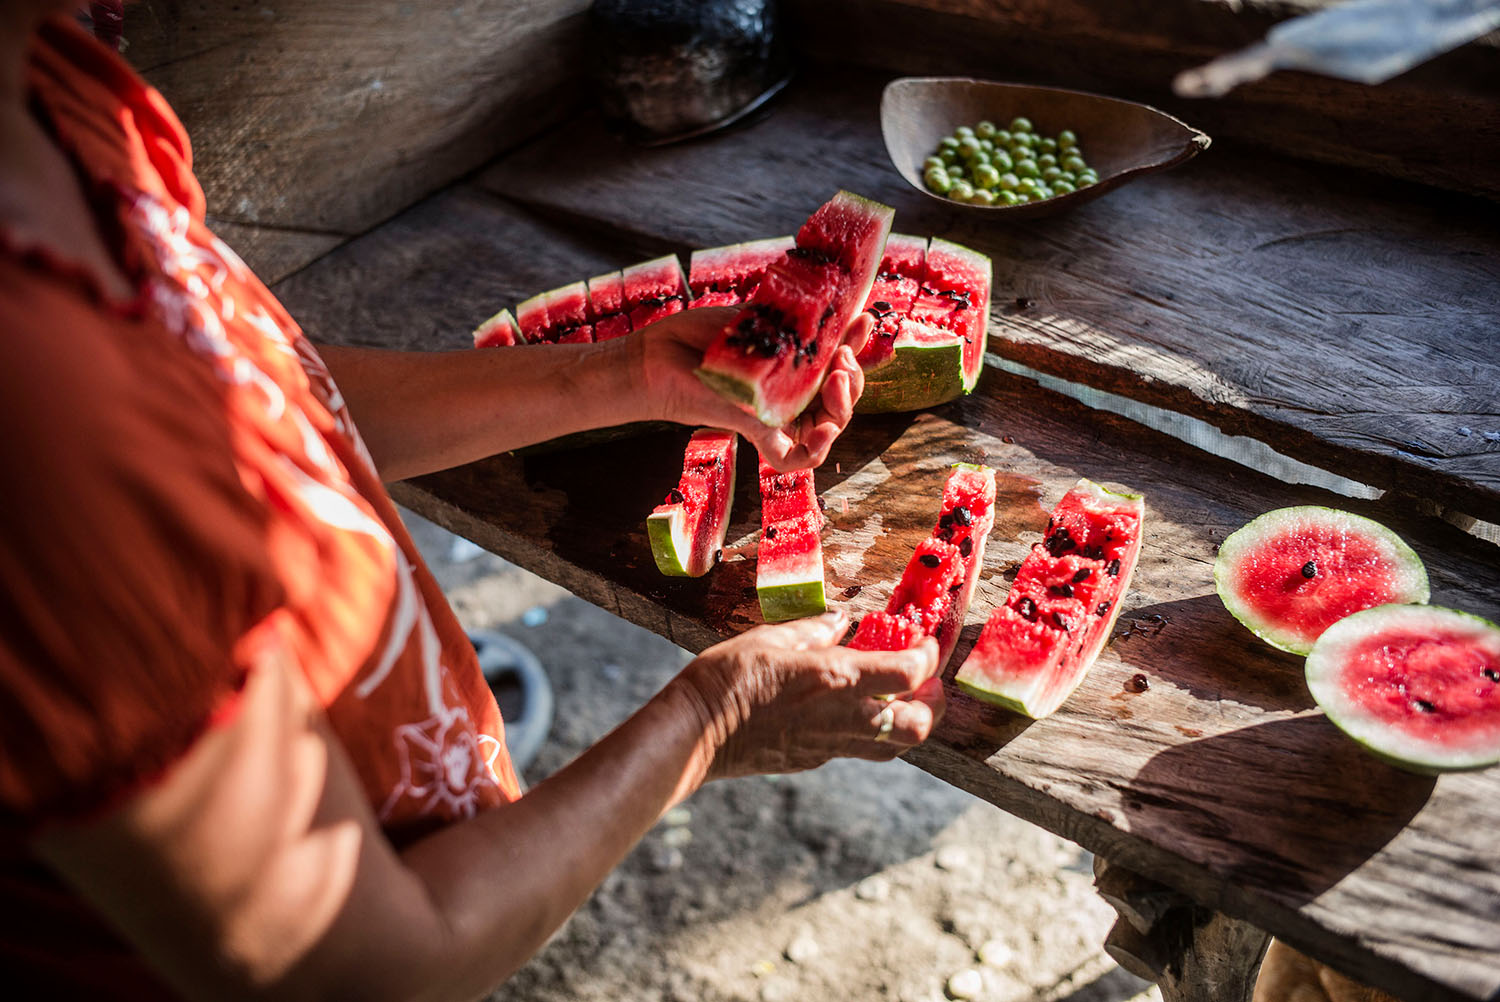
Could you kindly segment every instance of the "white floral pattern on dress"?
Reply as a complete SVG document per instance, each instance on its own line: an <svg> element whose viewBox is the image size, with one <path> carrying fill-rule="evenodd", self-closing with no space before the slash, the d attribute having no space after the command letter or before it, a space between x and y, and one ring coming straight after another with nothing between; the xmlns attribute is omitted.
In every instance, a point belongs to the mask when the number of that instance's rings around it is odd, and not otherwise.
<svg viewBox="0 0 1500 1002"><path fill-rule="evenodd" d="M502 746L496 738L478 731L465 708L448 703L441 644L407 558L385 525L370 513L328 444L301 407L289 401L279 385L229 337L224 325L239 317L279 352L296 358L314 396L328 411L336 431L352 443L361 458L374 467L329 371L305 338L291 337L259 302L247 309L223 288L229 275L250 284L254 276L233 251L215 237L200 246L190 236L192 217L185 207L171 206L138 190L129 196L126 220L148 239L159 274L148 281L149 301L156 317L194 351L211 362L217 375L230 385L255 392L270 425L289 421L297 432L312 471L287 456L279 457L305 509L329 527L372 538L392 566L396 584L385 645L366 667L354 689L357 698L368 699L389 676L402 652L416 639L428 716L421 721L397 725L392 736L401 774L379 811L386 821L403 801L414 800L418 816L468 817L499 784L494 768Z"/></svg>

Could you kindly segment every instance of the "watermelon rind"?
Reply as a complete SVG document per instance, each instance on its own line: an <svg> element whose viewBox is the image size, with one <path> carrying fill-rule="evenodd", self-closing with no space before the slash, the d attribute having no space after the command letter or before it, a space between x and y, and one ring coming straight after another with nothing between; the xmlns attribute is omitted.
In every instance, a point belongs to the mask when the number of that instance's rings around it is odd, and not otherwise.
<svg viewBox="0 0 1500 1002"><path fill-rule="evenodd" d="M1476 688L1463 694L1470 699L1489 694L1488 711L1493 724L1476 732L1470 740L1430 741L1402 729L1398 721L1383 720L1347 692L1341 679L1347 659L1356 647L1385 632L1458 636L1484 649L1494 670L1500 670L1500 626L1486 619L1457 610L1435 606L1388 604L1348 615L1325 630L1314 645L1304 665L1308 689L1331 723L1377 757L1404 770L1425 774L1479 770L1500 763L1500 684L1491 679L1475 678ZM1376 679L1360 678L1359 685L1367 689Z"/></svg>
<svg viewBox="0 0 1500 1002"><path fill-rule="evenodd" d="M511 346L524 343L519 327L509 309L503 308L479 325L471 334L475 348L484 347Z"/></svg>
<svg viewBox="0 0 1500 1002"><path fill-rule="evenodd" d="M827 609L824 579L821 575L814 580L790 581L778 584L757 584L757 592L763 619L769 623L782 622L822 614Z"/></svg>
<svg viewBox="0 0 1500 1002"><path fill-rule="evenodd" d="M1244 561L1257 559L1257 552L1280 534L1296 527L1315 523L1343 534L1361 534L1385 547L1391 565L1395 587L1395 592L1380 604L1425 604L1430 596L1430 585L1424 564L1414 550L1393 531L1375 520L1350 512L1322 506L1295 506L1270 511L1258 517L1228 536L1220 546L1214 565L1215 586L1221 602L1238 621L1263 641L1283 651L1304 656L1311 652L1316 638L1260 615L1239 592L1234 583L1235 572Z"/></svg>
<svg viewBox="0 0 1500 1002"><path fill-rule="evenodd" d="M967 392L962 367L962 342L954 335L945 340L922 343L903 330L894 341L894 352L890 359L878 367L866 371L864 389L854 408L857 413L886 413L919 410L944 404Z"/></svg>
<svg viewBox="0 0 1500 1002"><path fill-rule="evenodd" d="M1069 490L1068 495L1081 496L1106 511L1127 512L1137 519L1138 533L1122 562L1111 591L1114 596L1109 614L1095 622L1092 642L1077 651L1069 666L1055 665L1051 674L1042 674L1029 670L1016 672L1006 662L1007 651L991 651L984 648L985 630L953 680L963 692L979 700L1040 720L1056 712L1082 682L1110 637L1123 607L1144 540L1144 503L1142 494L1113 490L1081 477ZM1021 584L1018 578L1011 586L1015 589Z"/></svg>
<svg viewBox="0 0 1500 1002"><path fill-rule="evenodd" d="M686 515L680 506L668 512L649 514L647 520L647 530L654 560L659 570L667 576L693 576L688 569L691 560L692 542L685 532Z"/></svg>

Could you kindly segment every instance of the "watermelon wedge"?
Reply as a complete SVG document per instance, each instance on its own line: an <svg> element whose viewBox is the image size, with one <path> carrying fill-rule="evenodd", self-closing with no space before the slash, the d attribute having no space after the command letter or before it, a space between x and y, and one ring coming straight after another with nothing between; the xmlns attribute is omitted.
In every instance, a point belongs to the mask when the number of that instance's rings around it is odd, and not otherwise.
<svg viewBox="0 0 1500 1002"><path fill-rule="evenodd" d="M988 256L935 237L920 256L916 255L912 242L920 238L903 237L899 243L893 236L882 264L881 277L867 307L877 318L877 330L858 358L865 373L865 389L855 409L862 413L915 410L940 404L972 391L983 368L991 293L991 264Z"/></svg>
<svg viewBox="0 0 1500 1002"><path fill-rule="evenodd" d="M592 328L587 319L588 301L584 283L579 281L534 296L518 305L516 316L522 339L528 343L586 343L592 340Z"/></svg>
<svg viewBox="0 0 1500 1002"><path fill-rule="evenodd" d="M685 450L683 470L678 484L647 518L647 529L655 562L662 573L671 576L699 577L715 566L722 554L734 489L738 436L733 432L715 429L700 429L693 434Z"/></svg>
<svg viewBox="0 0 1500 1002"><path fill-rule="evenodd" d="M863 309L876 275L893 214L890 208L841 190L810 217L796 235L796 245L769 267L747 305L707 348L697 375L715 391L748 409L769 426L781 428L802 412L817 394L844 333L857 312Z"/></svg>
<svg viewBox="0 0 1500 1002"><path fill-rule="evenodd" d="M1040 719L1054 712L1081 682L1111 633L1141 549L1144 506L1139 495L1113 493L1087 480L1080 480L1055 507L1043 541L1035 544L1018 571L1004 604L994 610L954 681L971 696Z"/></svg>
<svg viewBox="0 0 1500 1002"><path fill-rule="evenodd" d="M767 622L784 621L822 613L826 608L821 536L825 521L817 496L812 469L779 473L761 457L759 463L759 479L762 502L762 533L758 555L756 588L763 617Z"/></svg>
<svg viewBox="0 0 1500 1002"><path fill-rule="evenodd" d="M605 341L631 333L632 329L631 321L625 310L625 294L623 276L619 270L590 278L587 283L588 295L588 317L593 326L595 341Z"/></svg>
<svg viewBox="0 0 1500 1002"><path fill-rule="evenodd" d="M767 268L795 245L793 237L785 236L695 251L691 256L687 281L692 297L688 308L703 306L737 306L747 301L753 294Z"/></svg>
<svg viewBox="0 0 1500 1002"><path fill-rule="evenodd" d="M503 309L482 323L473 333L474 346L478 348L512 346L522 343L520 332L515 320L509 310Z"/></svg>
<svg viewBox="0 0 1500 1002"><path fill-rule="evenodd" d="M1306 655L1323 631L1347 615L1383 604L1425 603L1430 595L1427 574L1420 558L1398 535L1372 519L1316 505L1278 509L1262 515L1227 537L1219 549L1214 569L1217 592L1228 611L1259 637L1279 649Z"/></svg>
<svg viewBox="0 0 1500 1002"><path fill-rule="evenodd" d="M636 332L651 323L682 310L689 296L685 278L680 263L675 255L667 255L625 268L622 274L624 308L629 317L632 330Z"/></svg>
<svg viewBox="0 0 1500 1002"><path fill-rule="evenodd" d="M872 613L863 617L848 647L864 650L904 650L923 636L932 635L939 644L939 668L945 665L956 644L982 567L986 542L994 523L995 477L992 468L970 464L956 464L943 488L941 513L932 534L918 545L883 612Z"/></svg>
<svg viewBox="0 0 1500 1002"><path fill-rule="evenodd" d="M1455 610L1421 605L1383 605L1349 615L1330 625L1316 640L1304 666L1309 690L1330 721L1377 756L1407 770L1424 773L1480 769L1500 762L1500 628L1493 623Z"/></svg>

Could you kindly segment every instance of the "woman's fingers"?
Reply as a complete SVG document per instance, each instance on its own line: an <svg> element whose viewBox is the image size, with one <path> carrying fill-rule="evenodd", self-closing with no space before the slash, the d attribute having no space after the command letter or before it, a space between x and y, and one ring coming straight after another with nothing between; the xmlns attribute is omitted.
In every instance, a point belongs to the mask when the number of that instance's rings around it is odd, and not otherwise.
<svg viewBox="0 0 1500 1002"><path fill-rule="evenodd" d="M938 645L930 636L913 647L903 651L847 651L849 669L857 674L856 691L863 695L877 697L911 693L937 674L939 667L937 661Z"/></svg>
<svg viewBox="0 0 1500 1002"><path fill-rule="evenodd" d="M789 650L817 650L834 647L843 637L848 627L848 614L842 610L834 610L819 616L806 618L787 623L765 626L758 629L754 632L774 647Z"/></svg>

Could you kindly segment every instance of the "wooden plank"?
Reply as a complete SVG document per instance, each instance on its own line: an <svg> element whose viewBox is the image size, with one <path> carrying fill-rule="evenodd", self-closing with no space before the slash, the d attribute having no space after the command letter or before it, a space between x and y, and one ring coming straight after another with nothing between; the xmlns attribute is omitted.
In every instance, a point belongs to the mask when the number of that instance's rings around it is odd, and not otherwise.
<svg viewBox="0 0 1500 1002"><path fill-rule="evenodd" d="M215 218L235 225L231 243L254 269L272 280L290 273L336 244L367 229L569 113L580 98L582 80L576 55L583 43L582 0L473 1L455 5L320 0L281 5L162 2L132 7L127 15L128 57L175 107L194 141L197 171Z"/></svg>
<svg viewBox="0 0 1500 1002"><path fill-rule="evenodd" d="M1494 522L1500 515L1500 210L1467 199L1345 171L1213 148L1183 168L1148 177L1064 215L1005 225L978 211L953 208L910 189L890 165L879 133L877 108L885 75L833 71L803 76L760 123L678 148L639 151L613 140L587 118L500 161L479 183L537 209L675 248L709 246L791 231L840 185L894 205L897 230L941 235L992 254L996 274L990 350L1051 374L1202 418L1229 433L1257 437L1287 455L1376 487L1394 490Z"/></svg>
<svg viewBox="0 0 1500 1002"><path fill-rule="evenodd" d="M1492 838L1500 826L1500 771L1426 779L1386 767L1339 734L1315 709L1302 681L1300 660L1259 643L1224 611L1213 593L1211 559L1223 536L1265 509L1296 503L1338 504L1372 515L1402 532L1429 564L1436 602L1491 615L1500 580L1498 550L1438 520L1282 484L991 368L975 396L930 413L858 418L817 477L831 520L824 541L829 594L856 617L882 605L914 545L930 531L941 484L952 461L985 461L999 470L998 517L981 582L949 676L1045 523L1045 511L1079 475L1146 492L1147 545L1117 633L1087 681L1056 716L1033 724L950 691L950 711L935 739L909 757L922 768L1233 917L1253 922L1320 960L1412 1000L1492 1000L1500 986L1500 857ZM745 454L725 562L704 580L665 579L653 567L643 518L678 475L686 429L563 454L498 458L396 486L397 497L424 515L693 651L759 623L752 553L759 520L750 455ZM512 282L534 290L561 273L588 274L602 262L598 249L473 191L457 188L427 203L279 285L277 292L310 329L358 343L414 347L426 331L435 348L462 343L454 333L493 308L498 279L473 277L507 258ZM1129 693L1123 683L1138 672L1149 676L1149 690Z"/></svg>
<svg viewBox="0 0 1500 1002"><path fill-rule="evenodd" d="M1177 73L1260 40L1280 19L1324 4L1229 0L886 0L794 0L789 5L791 36L810 55L917 75L958 75L1092 90L1151 103L1178 115L1222 139L1233 139L1294 156L1360 168L1500 199L1500 92L1495 85L1496 37L1484 37L1375 87L1303 73L1281 71L1215 100L1180 100L1169 89Z"/></svg>

